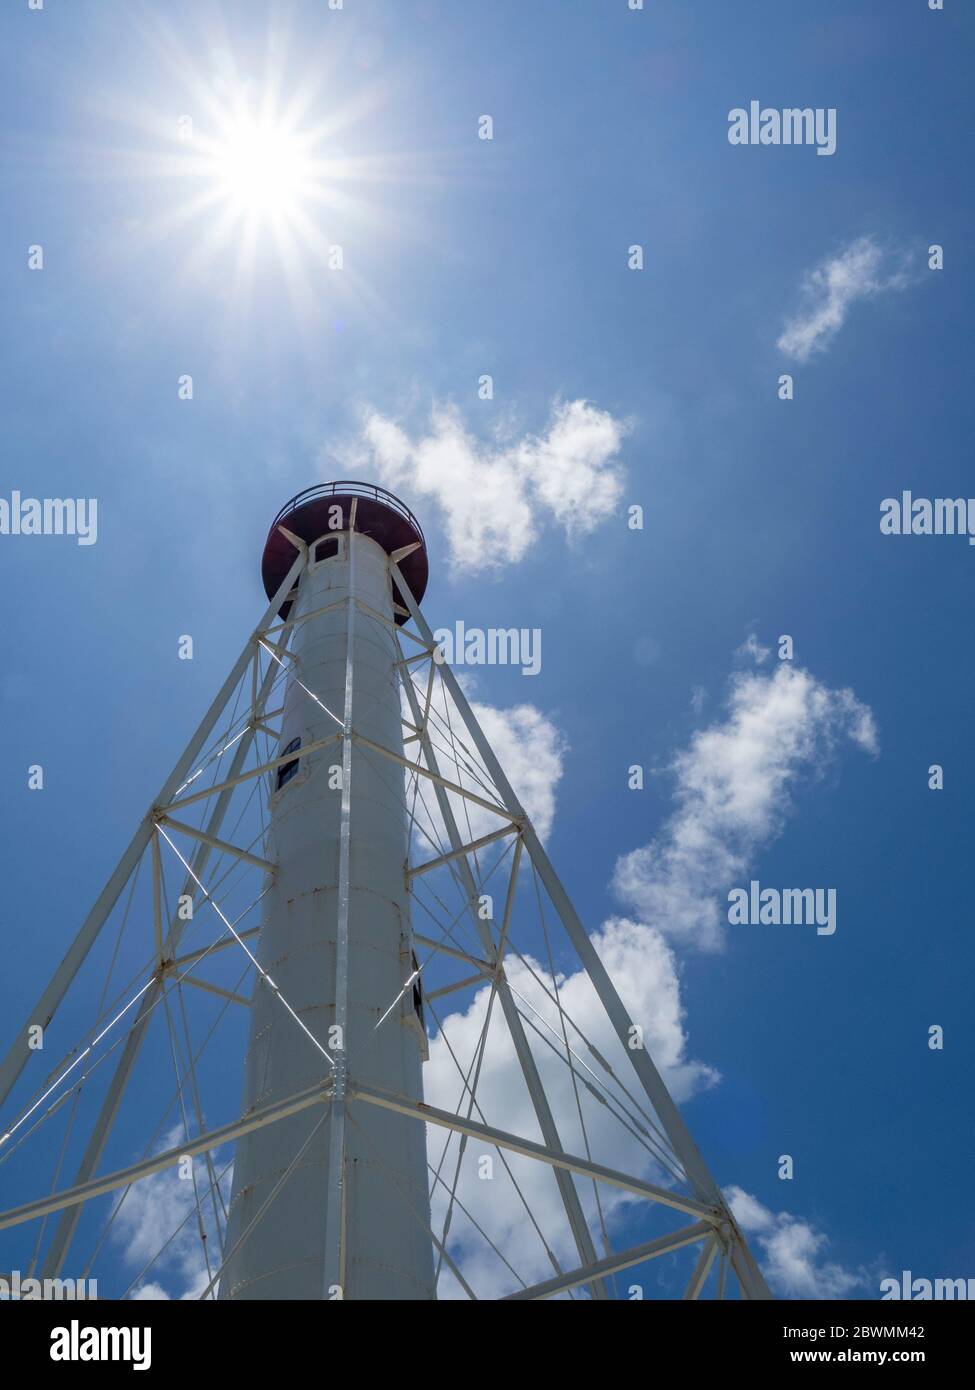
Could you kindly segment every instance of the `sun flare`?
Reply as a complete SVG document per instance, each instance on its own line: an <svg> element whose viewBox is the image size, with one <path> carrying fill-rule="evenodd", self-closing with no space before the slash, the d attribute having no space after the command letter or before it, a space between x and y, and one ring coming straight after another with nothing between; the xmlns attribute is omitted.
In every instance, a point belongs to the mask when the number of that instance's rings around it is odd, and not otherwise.
<svg viewBox="0 0 975 1390"><path fill-rule="evenodd" d="M388 138L379 116L388 98L386 83L367 78L340 42L332 39L316 53L296 54L284 22L273 27L263 62L253 55L248 63L215 30L191 47L164 23L147 30L178 94L162 114L157 102L120 107L117 119L142 132L138 146L112 151L113 166L141 182L145 190L138 230L146 245L169 243L178 248L180 277L212 298L237 326L244 324L263 296L274 296L281 321L340 332L350 308L380 314L384 307L361 273L366 254L390 234L390 201L395 191L397 236L417 235L403 196L405 184L427 180L434 156L401 148L397 135L392 152L378 146ZM351 263L345 252L350 245L360 254Z"/></svg>

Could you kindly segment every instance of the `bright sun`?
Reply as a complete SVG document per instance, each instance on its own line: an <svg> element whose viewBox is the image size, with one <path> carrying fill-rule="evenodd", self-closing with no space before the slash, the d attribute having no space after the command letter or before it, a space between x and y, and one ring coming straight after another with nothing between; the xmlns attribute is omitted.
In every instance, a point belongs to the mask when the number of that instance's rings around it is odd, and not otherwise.
<svg viewBox="0 0 975 1390"><path fill-rule="evenodd" d="M213 171L219 195L242 214L290 215L315 189L317 171L300 135L283 127L240 116L213 151Z"/></svg>

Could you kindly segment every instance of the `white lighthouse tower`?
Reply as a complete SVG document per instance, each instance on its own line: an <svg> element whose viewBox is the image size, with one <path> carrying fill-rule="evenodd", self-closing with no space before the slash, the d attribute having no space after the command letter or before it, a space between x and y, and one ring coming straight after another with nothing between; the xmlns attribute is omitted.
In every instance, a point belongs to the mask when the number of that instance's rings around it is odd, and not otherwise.
<svg viewBox="0 0 975 1390"><path fill-rule="evenodd" d="M259 961L309 1032L296 1028L262 975L254 991L242 1115L317 1083L329 1085L331 1101L323 1116L307 1110L247 1134L238 1144L228 1231L230 1250L259 1215L295 1154L302 1155L274 1200L274 1220L261 1221L226 1267L220 1296L235 1299L433 1299L434 1285L425 1143L422 1126L386 1109L368 1107L349 1124L344 1095L350 1065L358 1079L409 1096L422 1097L421 1052L425 1039L415 991L400 988L413 969L414 952L406 872L409 849L403 768L369 759L349 733L404 757L400 682L390 554L400 554L421 598L427 562L422 532L407 508L380 490L339 483L311 489L291 501L272 525L264 563L265 584L272 598L303 543L308 562L281 612L294 627L278 752L293 755L276 770L267 851L276 868L260 939ZM396 1019L382 1017L393 999Z"/></svg>

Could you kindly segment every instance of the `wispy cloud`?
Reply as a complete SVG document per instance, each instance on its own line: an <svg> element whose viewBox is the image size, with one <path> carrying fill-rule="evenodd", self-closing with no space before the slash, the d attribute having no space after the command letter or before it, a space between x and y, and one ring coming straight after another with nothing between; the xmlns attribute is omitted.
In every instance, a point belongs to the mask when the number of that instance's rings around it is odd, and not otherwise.
<svg viewBox="0 0 975 1390"><path fill-rule="evenodd" d="M771 654L771 648L761 645L754 632L750 632L742 646L738 648L736 655L753 660L758 665L763 665L768 659Z"/></svg>
<svg viewBox="0 0 975 1390"><path fill-rule="evenodd" d="M613 514L622 492L622 469L617 459L626 427L618 420L584 400L554 401L546 431L514 440L497 436L487 443L474 438L456 406L434 405L427 431L413 438L390 418L374 412L367 415L361 436L341 452L345 461L363 469L389 488L404 490L410 498L427 497L439 506L454 568L470 572L484 572L521 560L547 523L559 525L570 539L586 535Z"/></svg>
<svg viewBox="0 0 975 1390"><path fill-rule="evenodd" d="M745 1234L756 1242L761 1252L760 1262L773 1293L781 1297L806 1298L819 1300L845 1298L866 1283L865 1271L848 1269L824 1257L829 1238L809 1223L784 1211L774 1213L755 1198L738 1187L730 1187L725 1194L735 1218Z"/></svg>
<svg viewBox="0 0 975 1390"><path fill-rule="evenodd" d="M866 752L877 753L877 735L873 714L849 689L831 690L804 669L781 662L773 672L741 672L732 678L726 718L698 732L673 761L676 809L656 840L619 858L612 883L623 902L644 920L677 940L709 951L721 947L724 937L722 905L717 896L745 873L758 850L777 836L794 807L794 792L801 772L821 770L831 759L840 740L848 739Z"/></svg>
<svg viewBox="0 0 975 1390"><path fill-rule="evenodd" d="M896 268L889 268L888 263L892 258L871 236L865 236L855 240L834 256L825 260L804 276L800 289L803 304L799 312L788 320L776 344L783 353L801 362L826 350L846 321L852 304L883 292L904 289L909 283L905 257L900 257Z"/></svg>

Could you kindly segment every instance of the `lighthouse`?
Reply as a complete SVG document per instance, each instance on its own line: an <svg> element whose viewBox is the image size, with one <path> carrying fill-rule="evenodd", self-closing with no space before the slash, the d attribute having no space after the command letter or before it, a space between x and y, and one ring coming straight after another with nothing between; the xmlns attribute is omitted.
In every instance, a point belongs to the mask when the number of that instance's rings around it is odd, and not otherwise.
<svg viewBox="0 0 975 1390"><path fill-rule="evenodd" d="M263 579L270 598L278 591L299 550L307 548L306 564L279 614L293 629L281 715L278 767L273 771L266 856L275 866L257 951L261 972L255 982L246 1057L242 1116L320 1083L330 1100L243 1136L237 1146L221 1297L232 1299L433 1299L434 1279L424 1127L387 1109L363 1106L350 1116L344 1097L349 1074L381 1089L422 1098L422 1063L426 1045L419 982L404 989L415 963L407 879L408 827L402 767L369 753L368 742L404 756L396 628L404 614L394 597L389 558L397 557L417 602L426 586L427 560L422 530L410 511L383 488L338 482L309 489L291 500L273 522L263 556ZM278 991L304 1027L279 1006Z"/></svg>

